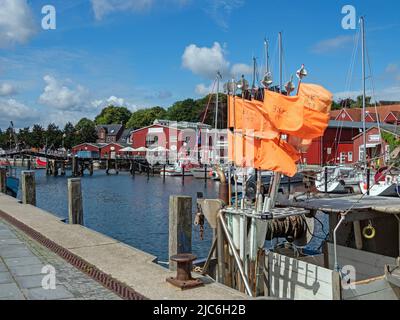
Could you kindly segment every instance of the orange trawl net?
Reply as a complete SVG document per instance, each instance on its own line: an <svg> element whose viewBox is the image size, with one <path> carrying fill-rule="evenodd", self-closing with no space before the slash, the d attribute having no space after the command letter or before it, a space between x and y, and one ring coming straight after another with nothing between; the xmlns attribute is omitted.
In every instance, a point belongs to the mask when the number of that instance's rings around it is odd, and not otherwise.
<svg viewBox="0 0 400 320"><path fill-rule="evenodd" d="M239 166L246 166L258 168L262 170L272 170L293 177L297 171L296 162L300 159L298 151L306 151L312 140L323 135L329 123L329 114L332 102L332 94L321 86L310 84L302 84L298 95L293 97L283 95L269 91L265 91L264 102L245 100L234 96L229 96L229 125L230 131L228 135L229 149L229 159ZM281 139L281 134L291 135L290 144Z"/></svg>

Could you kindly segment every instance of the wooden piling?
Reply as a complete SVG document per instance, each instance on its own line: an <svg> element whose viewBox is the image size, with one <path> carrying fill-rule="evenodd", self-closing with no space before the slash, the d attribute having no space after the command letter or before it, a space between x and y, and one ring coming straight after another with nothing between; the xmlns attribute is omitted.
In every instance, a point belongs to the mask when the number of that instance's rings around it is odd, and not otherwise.
<svg viewBox="0 0 400 320"><path fill-rule="evenodd" d="M192 253L192 198L185 196L171 196L169 203L169 257L182 253ZM176 263L171 261L169 267L171 271L176 271Z"/></svg>
<svg viewBox="0 0 400 320"><path fill-rule="evenodd" d="M49 159L46 159L46 174L47 176L50 175L50 163Z"/></svg>
<svg viewBox="0 0 400 320"><path fill-rule="evenodd" d="M74 156L72 159L72 173L73 177L77 177L78 175L78 161L77 157Z"/></svg>
<svg viewBox="0 0 400 320"><path fill-rule="evenodd" d="M35 176L35 172L33 171L23 171L21 176L22 178L22 203L31 205L36 206L36 193Z"/></svg>
<svg viewBox="0 0 400 320"><path fill-rule="evenodd" d="M66 161L62 161L61 164L61 175L64 176L66 175L65 162Z"/></svg>
<svg viewBox="0 0 400 320"><path fill-rule="evenodd" d="M163 181L165 184L166 176L166 164L164 164L163 167Z"/></svg>
<svg viewBox="0 0 400 320"><path fill-rule="evenodd" d="M106 174L109 175L109 161L107 158L106 163Z"/></svg>
<svg viewBox="0 0 400 320"><path fill-rule="evenodd" d="M6 187L6 174L7 172L5 168L0 168L0 193L6 193L7 188Z"/></svg>
<svg viewBox="0 0 400 320"><path fill-rule="evenodd" d="M218 282L224 284L225 282L225 266L224 247L224 236L223 231L220 220L218 218L217 220L217 247L218 267Z"/></svg>
<svg viewBox="0 0 400 320"><path fill-rule="evenodd" d="M74 224L83 225L83 209L82 200L81 179L79 178L68 179L68 196L69 218L69 224Z"/></svg>

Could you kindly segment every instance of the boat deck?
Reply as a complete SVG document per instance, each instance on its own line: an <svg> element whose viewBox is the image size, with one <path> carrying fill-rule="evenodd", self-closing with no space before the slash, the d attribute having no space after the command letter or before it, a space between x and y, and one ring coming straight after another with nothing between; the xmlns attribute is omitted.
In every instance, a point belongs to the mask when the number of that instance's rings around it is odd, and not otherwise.
<svg viewBox="0 0 400 320"><path fill-rule="evenodd" d="M370 212L392 214L400 214L400 198L394 197L364 196L358 195L351 195L353 196L333 197L315 198L293 201L289 201L281 204L305 209L321 211L327 213L343 213L347 211L356 212Z"/></svg>

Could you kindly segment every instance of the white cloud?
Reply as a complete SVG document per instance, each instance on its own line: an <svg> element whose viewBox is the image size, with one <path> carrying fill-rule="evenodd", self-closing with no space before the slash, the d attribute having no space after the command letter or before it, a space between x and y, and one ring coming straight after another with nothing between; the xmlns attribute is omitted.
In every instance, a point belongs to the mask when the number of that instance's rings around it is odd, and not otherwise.
<svg viewBox="0 0 400 320"><path fill-rule="evenodd" d="M44 78L46 85L43 92L38 101L44 105L57 109L62 110L70 110L75 111L86 109L89 107L88 101L89 97L89 91L81 85L76 86L76 88L72 89L69 88L52 76L46 75Z"/></svg>
<svg viewBox="0 0 400 320"><path fill-rule="evenodd" d="M200 84L198 84L195 88L195 93L200 96L204 96L210 94L215 94L216 92L216 86L213 86L213 84L211 84L208 86L202 83ZM224 92L222 84L221 83L219 90L220 94Z"/></svg>
<svg viewBox="0 0 400 320"><path fill-rule="evenodd" d="M250 66L246 64L239 63L232 66L231 73L234 77L239 77L242 75L248 75L253 73L253 68Z"/></svg>
<svg viewBox="0 0 400 320"><path fill-rule="evenodd" d="M340 49L344 48L355 39L354 38L353 36L347 36L341 35L330 39L324 40L314 45L312 49L312 52L319 54L323 53L327 53Z"/></svg>
<svg viewBox="0 0 400 320"><path fill-rule="evenodd" d="M199 47L194 44L187 46L182 57L182 66L190 70L195 74L211 79L211 78L215 78L217 71L220 71L223 75L227 73L229 68L229 62L225 58L223 49L219 43L215 42L211 48L205 47Z"/></svg>
<svg viewBox="0 0 400 320"><path fill-rule="evenodd" d="M375 96L374 98L378 101L400 101L400 86L393 86L388 88L380 89L375 91ZM350 98L354 99L362 95L362 91L347 91L343 92L339 92L334 94L334 99L337 100L341 99ZM369 89L366 93L367 96L372 96L373 92Z"/></svg>
<svg viewBox="0 0 400 320"><path fill-rule="evenodd" d="M118 107L122 107L123 106L128 108L129 109L134 110L138 107L134 104L130 103L123 98L119 98L115 96L111 96L107 99L105 99L95 100L91 102L91 105L97 109L101 109L111 105Z"/></svg>
<svg viewBox="0 0 400 320"><path fill-rule="evenodd" d="M26 43L36 32L36 26L32 11L26 0L0 0L0 48L5 48L17 44Z"/></svg>
<svg viewBox="0 0 400 320"><path fill-rule="evenodd" d="M24 104L13 99L0 99L0 126L7 126L11 120L17 124L18 123L32 121L37 120L39 115L37 110L29 107Z"/></svg>
<svg viewBox="0 0 400 320"><path fill-rule="evenodd" d="M191 0L91 0L92 6L96 19L100 20L107 15L112 13L125 11L136 12L141 12L152 9L154 5L167 4L178 5L182 6L187 4Z"/></svg>
<svg viewBox="0 0 400 320"><path fill-rule="evenodd" d="M208 13L219 26L224 29L227 30L229 26L228 24L228 20L233 10L237 9L243 6L245 2L244 0L208 0L209 4L209 8L206 10Z"/></svg>
<svg viewBox="0 0 400 320"><path fill-rule="evenodd" d="M207 95L211 93L212 91L212 84L211 86L207 86L204 84L198 84L195 89L196 94L197 94L201 96Z"/></svg>
<svg viewBox="0 0 400 320"><path fill-rule="evenodd" d="M15 86L9 83L1 83L0 86L0 96L9 96L13 95L17 93L17 90Z"/></svg>

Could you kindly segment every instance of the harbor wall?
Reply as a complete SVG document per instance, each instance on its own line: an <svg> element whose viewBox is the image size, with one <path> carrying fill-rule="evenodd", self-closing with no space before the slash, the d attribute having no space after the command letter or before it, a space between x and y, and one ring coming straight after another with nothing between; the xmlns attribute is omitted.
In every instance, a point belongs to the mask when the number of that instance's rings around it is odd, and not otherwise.
<svg viewBox="0 0 400 320"><path fill-rule="evenodd" d="M133 289L148 299L165 300L202 300L247 299L247 296L223 285L215 283L209 278L193 274L194 277L201 278L206 285L191 290L183 291L167 283L166 278L173 277L177 274L168 270L155 263L156 257L82 226L66 224L50 213L33 206L21 204L13 198L0 193L0 215L11 221L15 221L19 224L25 226L46 239L76 256L87 264L96 268L105 274Z"/></svg>

